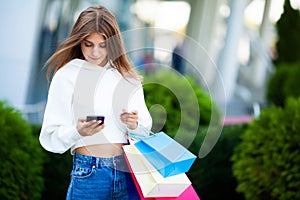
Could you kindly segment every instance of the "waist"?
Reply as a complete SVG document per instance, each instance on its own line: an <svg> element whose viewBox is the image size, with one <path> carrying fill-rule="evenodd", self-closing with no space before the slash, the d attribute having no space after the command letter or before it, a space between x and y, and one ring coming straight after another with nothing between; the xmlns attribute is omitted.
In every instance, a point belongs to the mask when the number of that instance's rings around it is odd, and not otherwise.
<svg viewBox="0 0 300 200"><path fill-rule="evenodd" d="M127 136L125 130L124 132L119 129L115 127L113 128L114 130L109 126L105 126L105 127L102 131L91 136L89 136L83 137L74 144L71 148L71 154L75 154L76 149L80 148L81 147L92 146L96 145L115 144L125 144L129 141L127 141ZM100 149L97 150L92 153L94 154L89 154L82 152L77 152L82 154L102 157L108 157L104 155L96 155L95 152L99 152L102 150Z"/></svg>
<svg viewBox="0 0 300 200"><path fill-rule="evenodd" d="M99 144L84 146L76 148L75 151L77 153L84 155L98 157L103 157L108 158L123 154L123 147L122 149L123 144L121 143L116 143L110 144L112 143L109 143L105 144Z"/></svg>
<svg viewBox="0 0 300 200"><path fill-rule="evenodd" d="M116 168L116 167L120 169L125 167L126 166L126 162L123 154L117 156L109 157L111 158L101 157L97 157L85 155L77 153L74 154L74 159L73 161L75 165L85 165L92 166L92 168L96 168L109 167Z"/></svg>

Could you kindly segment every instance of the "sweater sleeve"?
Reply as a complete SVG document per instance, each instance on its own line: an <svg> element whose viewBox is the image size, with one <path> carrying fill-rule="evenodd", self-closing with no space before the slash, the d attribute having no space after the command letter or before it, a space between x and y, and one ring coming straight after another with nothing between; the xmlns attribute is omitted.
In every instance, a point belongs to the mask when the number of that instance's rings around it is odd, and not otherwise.
<svg viewBox="0 0 300 200"><path fill-rule="evenodd" d="M152 118L147 107L145 102L143 89L142 84L140 84L137 89L132 96L130 100L129 106L129 110L137 110L138 112L138 126L136 129L132 130L133 129L128 129L128 132L144 135L149 135L149 133L144 130L151 130L152 124Z"/></svg>
<svg viewBox="0 0 300 200"><path fill-rule="evenodd" d="M61 73L61 69L55 73L49 88L47 104L46 105L42 127L39 139L42 147L48 151L55 153L64 153L82 137L78 132L76 128L76 122L74 122L72 111L72 105L73 88L72 83Z"/></svg>

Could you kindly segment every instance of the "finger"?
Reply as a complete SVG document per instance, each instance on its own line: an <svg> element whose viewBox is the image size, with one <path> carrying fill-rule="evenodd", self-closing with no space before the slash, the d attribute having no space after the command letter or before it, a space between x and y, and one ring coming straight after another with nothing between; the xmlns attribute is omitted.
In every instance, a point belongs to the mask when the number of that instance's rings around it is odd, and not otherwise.
<svg viewBox="0 0 300 200"><path fill-rule="evenodd" d="M99 127L102 122L102 120L98 120L97 122L95 119L95 123L92 125L91 126L92 128L96 128Z"/></svg>
<svg viewBox="0 0 300 200"><path fill-rule="evenodd" d="M132 119L130 118L128 119L127 119L125 123L127 125L131 125L129 126L137 124L137 120L136 119Z"/></svg>
<svg viewBox="0 0 300 200"><path fill-rule="evenodd" d="M124 112L119 115L121 116L119 117L124 118L129 114L127 112Z"/></svg>
<svg viewBox="0 0 300 200"><path fill-rule="evenodd" d="M138 116L136 115L131 114L131 116L130 114L128 118L132 120L137 120L138 118Z"/></svg>
<svg viewBox="0 0 300 200"><path fill-rule="evenodd" d="M78 122L85 122L87 120L84 118L78 118Z"/></svg>
<svg viewBox="0 0 300 200"><path fill-rule="evenodd" d="M122 114L120 115L120 119L123 123L124 122L126 118L125 118L124 114Z"/></svg>
<svg viewBox="0 0 300 200"><path fill-rule="evenodd" d="M122 117L121 120L123 123L126 123L134 121L135 119L129 116L125 116L127 117Z"/></svg>
<svg viewBox="0 0 300 200"><path fill-rule="evenodd" d="M133 110L131 113L135 115L139 114L138 113L138 111L137 110Z"/></svg>
<svg viewBox="0 0 300 200"><path fill-rule="evenodd" d="M129 117L125 120L128 122L136 122L137 120L137 118L133 117Z"/></svg>
<svg viewBox="0 0 300 200"><path fill-rule="evenodd" d="M98 124L97 120L92 120L88 122L86 122L85 127L86 128L93 128L97 126Z"/></svg>
<svg viewBox="0 0 300 200"><path fill-rule="evenodd" d="M125 120L125 121L132 116L129 115L132 115L128 113L124 113L122 114L121 115L121 119Z"/></svg>
<svg viewBox="0 0 300 200"><path fill-rule="evenodd" d="M90 134L90 136L95 134L99 132L104 128L104 124L103 123L100 127L98 123L96 123L86 129L88 134L89 136Z"/></svg>
<svg viewBox="0 0 300 200"><path fill-rule="evenodd" d="M103 124L99 126L99 124L95 129L95 131L98 132L102 130L103 128L104 130L105 125Z"/></svg>

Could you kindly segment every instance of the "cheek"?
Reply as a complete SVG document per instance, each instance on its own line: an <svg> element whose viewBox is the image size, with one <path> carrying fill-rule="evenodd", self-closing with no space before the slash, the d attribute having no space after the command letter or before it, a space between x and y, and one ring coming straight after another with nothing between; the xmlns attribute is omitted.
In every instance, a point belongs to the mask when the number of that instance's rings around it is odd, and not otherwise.
<svg viewBox="0 0 300 200"><path fill-rule="evenodd" d="M82 45L81 48L82 53L84 56L88 54L89 53L89 49L85 47Z"/></svg>
<svg viewBox="0 0 300 200"><path fill-rule="evenodd" d="M102 52L103 55L107 56L108 54L108 53L107 49L103 49Z"/></svg>

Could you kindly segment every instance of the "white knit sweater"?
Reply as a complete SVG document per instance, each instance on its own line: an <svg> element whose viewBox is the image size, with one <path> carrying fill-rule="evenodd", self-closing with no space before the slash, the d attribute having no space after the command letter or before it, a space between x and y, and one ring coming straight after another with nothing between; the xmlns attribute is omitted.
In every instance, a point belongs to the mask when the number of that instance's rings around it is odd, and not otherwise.
<svg viewBox="0 0 300 200"><path fill-rule="evenodd" d="M152 119L145 104L142 85L139 81L131 79L124 79L118 71L108 62L103 68L80 59L74 59L56 72L51 82L40 136L40 143L47 151L58 153L63 153L69 149L73 155L75 148L89 145L109 143L127 143L127 127L120 120L120 115L123 109L127 109L128 113L134 110L138 111L138 123L149 129L152 127ZM92 136L81 136L76 129L77 119L80 117L85 117L88 115L105 115L105 128L100 132ZM146 135L142 128L138 128L134 130L130 130L130 132Z"/></svg>

